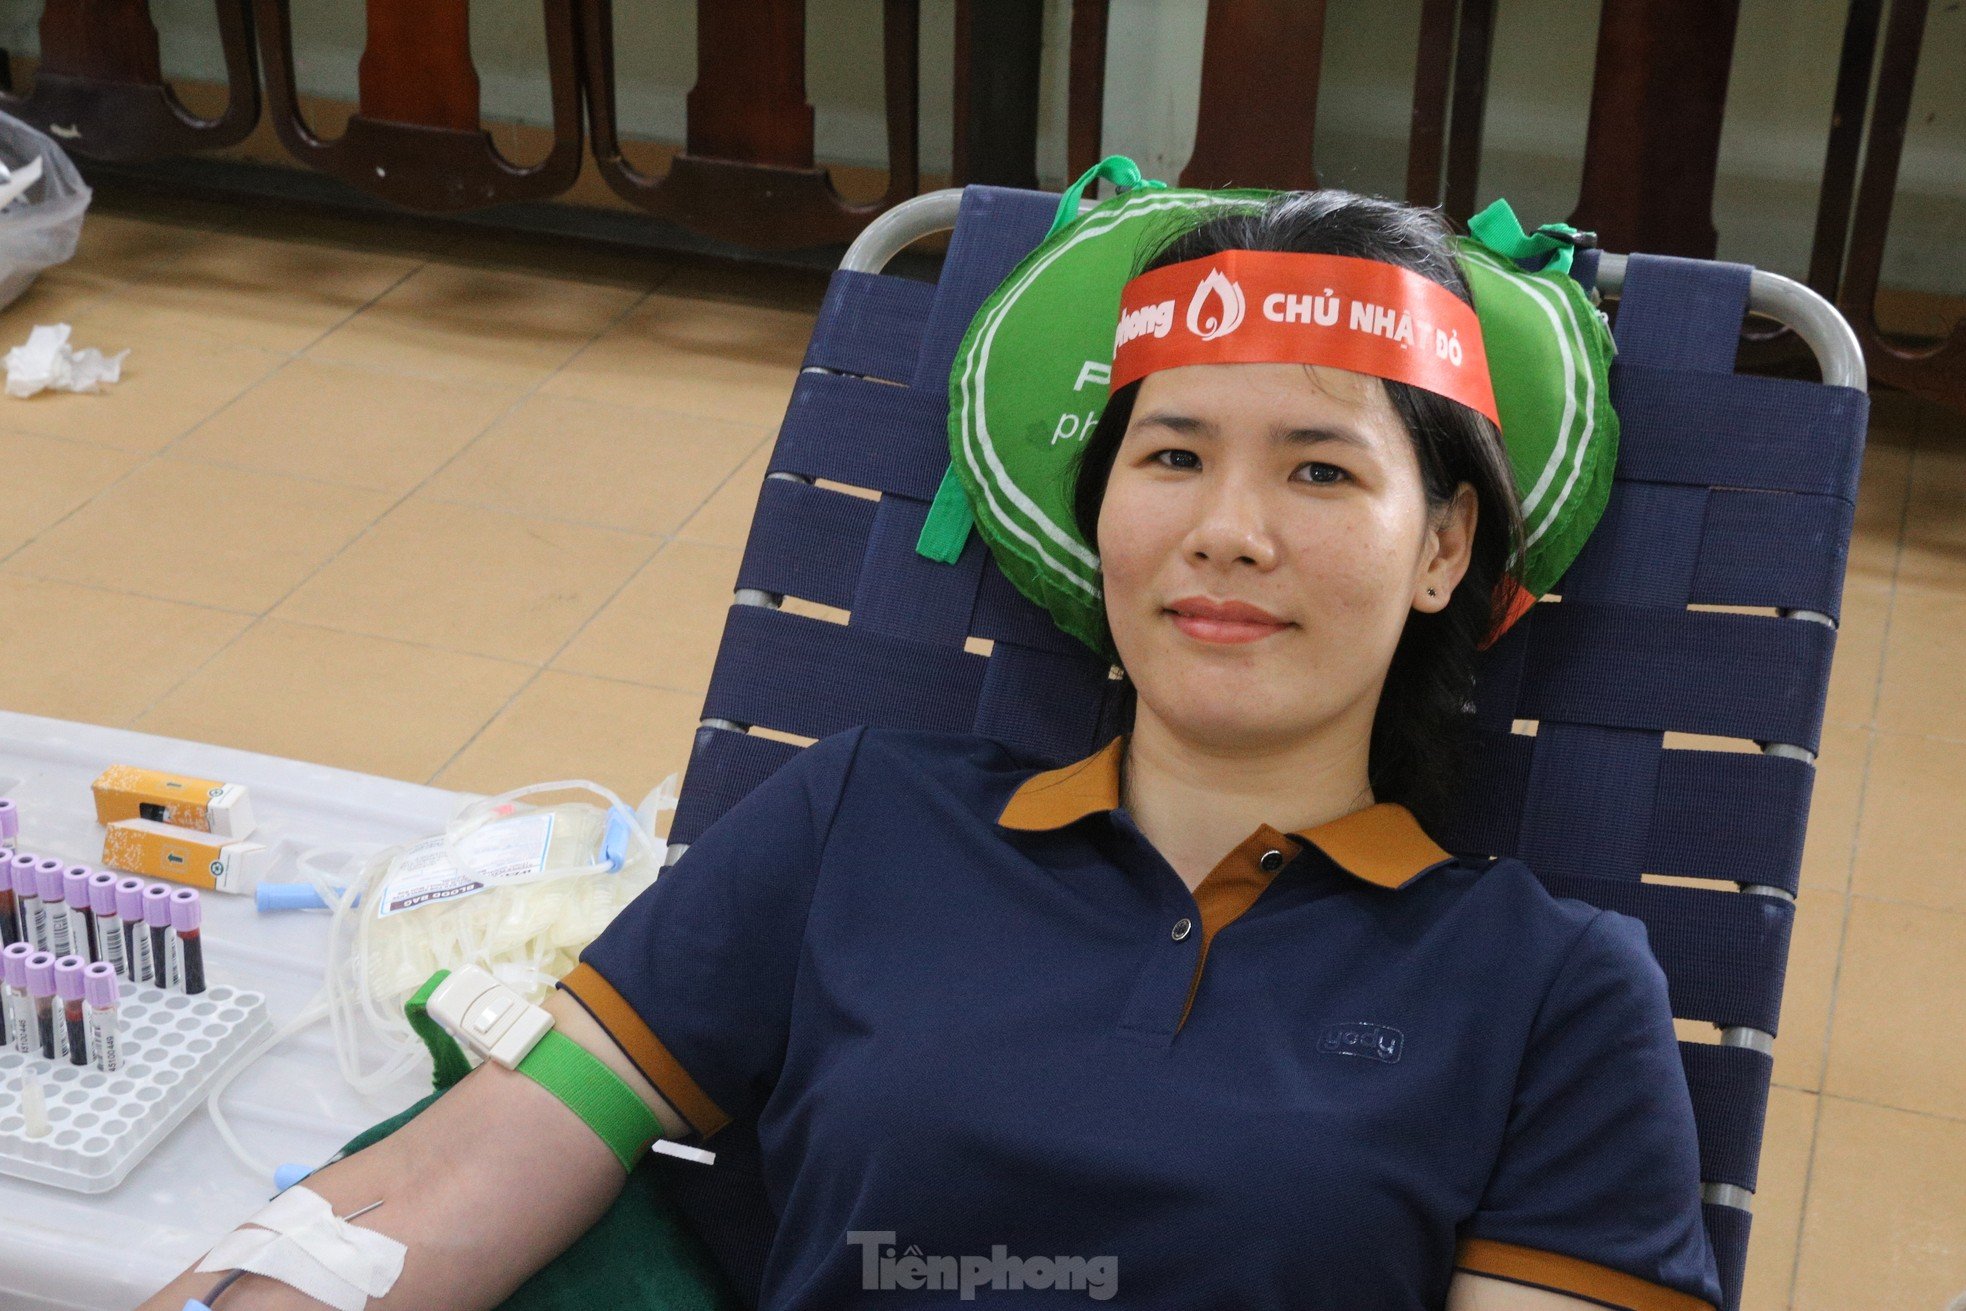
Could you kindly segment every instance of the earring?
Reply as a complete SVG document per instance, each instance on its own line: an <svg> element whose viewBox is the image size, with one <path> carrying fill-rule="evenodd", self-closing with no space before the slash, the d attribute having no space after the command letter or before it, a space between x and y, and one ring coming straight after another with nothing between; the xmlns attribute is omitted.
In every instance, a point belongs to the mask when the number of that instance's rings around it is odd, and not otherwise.
<svg viewBox="0 0 1966 1311"><path fill-rule="evenodd" d="M1429 596L1436 596L1436 590L1432 588L1428 588L1427 592Z"/></svg>

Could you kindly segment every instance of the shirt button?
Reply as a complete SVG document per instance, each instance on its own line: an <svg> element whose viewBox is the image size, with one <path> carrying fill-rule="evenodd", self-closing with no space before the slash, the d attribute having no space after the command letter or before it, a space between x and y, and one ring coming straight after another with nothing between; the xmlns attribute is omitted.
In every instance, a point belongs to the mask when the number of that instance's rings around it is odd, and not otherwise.
<svg viewBox="0 0 1966 1311"><path fill-rule="evenodd" d="M1285 862L1284 854L1280 850L1270 849L1263 852L1259 859L1258 864L1263 871L1273 873L1281 869Z"/></svg>
<svg viewBox="0 0 1966 1311"><path fill-rule="evenodd" d="M1172 927L1171 934L1172 939L1178 942L1184 940L1190 933L1193 927L1190 919L1184 917L1176 922Z"/></svg>

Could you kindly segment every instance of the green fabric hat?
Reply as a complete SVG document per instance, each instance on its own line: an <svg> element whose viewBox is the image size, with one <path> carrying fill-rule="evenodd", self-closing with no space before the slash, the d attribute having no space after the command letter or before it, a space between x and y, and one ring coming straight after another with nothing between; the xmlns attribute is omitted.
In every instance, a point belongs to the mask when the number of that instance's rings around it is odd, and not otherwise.
<svg viewBox="0 0 1966 1311"><path fill-rule="evenodd" d="M1078 531L1072 510L1072 462L1104 410L1121 289L1176 234L1226 212L1259 210L1278 191L1173 189L1141 180L1131 161L1115 156L1088 173L1061 199L1058 224L982 304L956 353L950 376L950 466L916 547L921 554L948 562L957 558L973 523L1011 583L1093 650L1110 659L1097 555ZM1503 434L1524 508L1526 550L1498 599L1505 616L1493 638L1560 578L1603 513L1616 463L1617 424L1608 399L1608 367L1613 348L1605 322L1568 271L1574 233L1555 224L1526 235L1500 200L1470 224L1476 236L1458 239L1457 253L1483 333ZM1083 189L1101 175L1132 188L1074 219ZM1525 271L1516 260L1546 258L1541 271Z"/></svg>

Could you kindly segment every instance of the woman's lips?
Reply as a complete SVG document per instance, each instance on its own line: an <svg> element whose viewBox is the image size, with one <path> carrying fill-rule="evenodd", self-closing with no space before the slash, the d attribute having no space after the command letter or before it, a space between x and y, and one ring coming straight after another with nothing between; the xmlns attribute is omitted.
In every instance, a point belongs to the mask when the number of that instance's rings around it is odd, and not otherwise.
<svg viewBox="0 0 1966 1311"><path fill-rule="evenodd" d="M1200 617L1169 611L1169 616L1182 632L1200 641L1225 644L1236 644L1257 641L1283 630L1288 624Z"/></svg>

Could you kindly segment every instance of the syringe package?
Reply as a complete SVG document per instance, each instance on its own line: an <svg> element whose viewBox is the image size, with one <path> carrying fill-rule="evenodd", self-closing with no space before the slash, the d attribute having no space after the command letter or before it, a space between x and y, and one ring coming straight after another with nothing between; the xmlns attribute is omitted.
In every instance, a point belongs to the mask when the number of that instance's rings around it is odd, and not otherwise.
<svg viewBox="0 0 1966 1311"><path fill-rule="evenodd" d="M261 1042L271 1028L262 994L216 984L196 996L145 986L124 991L120 1007L120 1067L113 1072L6 1051L0 1053L0 1173L87 1193L105 1192L122 1182L135 1165L202 1101L206 1089L238 1056ZM19 1094L24 1071L40 1079L49 1129L40 1137L30 1137Z"/></svg>

